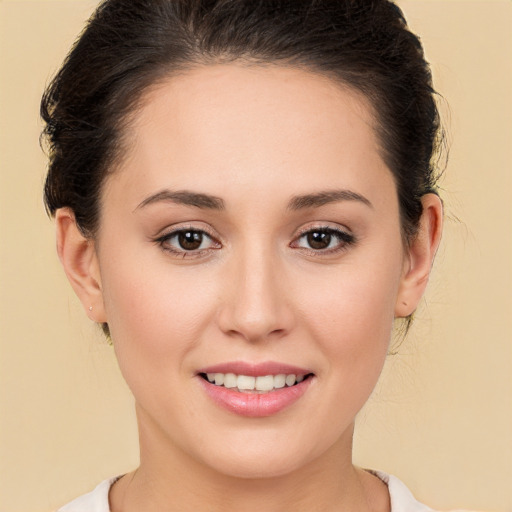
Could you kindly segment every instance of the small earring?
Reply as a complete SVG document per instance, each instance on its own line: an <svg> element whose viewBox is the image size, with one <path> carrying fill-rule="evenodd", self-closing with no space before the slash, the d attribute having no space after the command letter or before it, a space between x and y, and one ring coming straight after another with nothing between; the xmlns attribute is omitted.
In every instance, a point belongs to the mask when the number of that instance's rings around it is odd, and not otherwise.
<svg viewBox="0 0 512 512"><path fill-rule="evenodd" d="M89 311L92 311L93 310L93 306L91 306L93 305L89 306Z"/></svg>

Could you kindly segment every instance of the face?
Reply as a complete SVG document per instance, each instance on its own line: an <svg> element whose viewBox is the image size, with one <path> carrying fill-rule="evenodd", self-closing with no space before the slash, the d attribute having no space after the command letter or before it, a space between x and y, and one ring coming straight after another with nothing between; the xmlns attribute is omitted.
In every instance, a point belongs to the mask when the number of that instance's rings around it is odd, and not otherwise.
<svg viewBox="0 0 512 512"><path fill-rule="evenodd" d="M393 177L380 156L371 110L363 97L324 78L303 71L276 67L247 67L233 64L199 68L171 79L149 92L129 128L126 158L108 180L103 191L101 224L96 246L105 318L109 325L122 372L136 399L142 446L169 453L179 453L201 465L226 474L249 477L282 475L349 448L353 421L374 387L385 359L405 265L397 198Z"/></svg>

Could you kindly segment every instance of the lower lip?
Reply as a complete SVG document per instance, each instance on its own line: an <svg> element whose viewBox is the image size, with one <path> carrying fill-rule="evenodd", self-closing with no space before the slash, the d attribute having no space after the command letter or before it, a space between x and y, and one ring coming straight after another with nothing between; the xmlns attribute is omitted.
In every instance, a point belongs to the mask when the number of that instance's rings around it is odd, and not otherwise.
<svg viewBox="0 0 512 512"><path fill-rule="evenodd" d="M309 387L313 377L311 376L300 383L290 387L281 388L267 393L244 393L236 390L215 385L198 376L203 388L207 394L216 404L229 411L242 416L253 417L264 417L276 414L290 406L302 397Z"/></svg>

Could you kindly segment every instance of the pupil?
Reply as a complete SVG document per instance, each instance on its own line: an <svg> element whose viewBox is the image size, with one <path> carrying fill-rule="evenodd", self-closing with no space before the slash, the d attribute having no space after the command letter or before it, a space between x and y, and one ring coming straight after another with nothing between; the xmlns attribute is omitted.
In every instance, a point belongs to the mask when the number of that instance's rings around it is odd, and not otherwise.
<svg viewBox="0 0 512 512"><path fill-rule="evenodd" d="M201 245L203 237L202 233L190 231L183 232L179 232L178 239L180 247L186 250L194 250L198 249Z"/></svg>
<svg viewBox="0 0 512 512"><path fill-rule="evenodd" d="M323 232L312 232L307 235L308 243L311 248L318 249L323 249L327 248L330 244L331 240L331 234Z"/></svg>

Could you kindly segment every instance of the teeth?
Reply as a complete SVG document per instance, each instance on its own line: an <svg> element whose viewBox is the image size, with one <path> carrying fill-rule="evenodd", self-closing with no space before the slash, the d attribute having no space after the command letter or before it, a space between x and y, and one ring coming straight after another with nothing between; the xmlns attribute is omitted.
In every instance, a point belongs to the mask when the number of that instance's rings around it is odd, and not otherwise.
<svg viewBox="0 0 512 512"><path fill-rule="evenodd" d="M240 391L244 391L269 392L275 389L279 389L292 386L303 381L306 375L285 374L258 376L258 377L243 375L238 375L231 373L224 374L222 373L209 373L206 375L209 382L218 386L223 386L227 388L236 388Z"/></svg>
<svg viewBox="0 0 512 512"><path fill-rule="evenodd" d="M237 378L237 386L239 390L254 390L255 388L255 384L256 378L251 376L239 375Z"/></svg>
<svg viewBox="0 0 512 512"><path fill-rule="evenodd" d="M229 388L233 388L237 387L237 377L234 373L229 373L224 375L224 387Z"/></svg>
<svg viewBox="0 0 512 512"><path fill-rule="evenodd" d="M256 379L256 387L255 385L256 390L261 391L271 391L274 387L274 378L271 374L266 376L258 376Z"/></svg>
<svg viewBox="0 0 512 512"><path fill-rule="evenodd" d="M282 374L281 374L274 376L274 387L279 389L285 387L286 381L286 375Z"/></svg>
<svg viewBox="0 0 512 512"><path fill-rule="evenodd" d="M285 383L287 386L291 386L295 384L296 380L296 375L292 374L285 376Z"/></svg>

